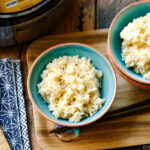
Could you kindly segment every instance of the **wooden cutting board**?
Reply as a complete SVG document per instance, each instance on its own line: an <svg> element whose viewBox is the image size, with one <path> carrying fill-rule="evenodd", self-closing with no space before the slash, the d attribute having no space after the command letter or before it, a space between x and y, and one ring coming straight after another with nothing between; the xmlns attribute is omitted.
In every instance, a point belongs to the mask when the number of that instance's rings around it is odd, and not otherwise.
<svg viewBox="0 0 150 150"><path fill-rule="evenodd" d="M40 145L43 150L94 150L115 148L122 147L138 145L146 144L150 144L150 113L145 113L111 121L86 126L80 130L80 135L78 141L67 142L63 142L58 139L54 134L49 135L48 132L54 128L55 124L48 121L42 116L33 108L34 112L34 119L36 136ZM33 42L29 47L27 53L28 68L29 70L33 62L39 54L48 48L54 45L62 43L71 42L79 42L87 44L92 46L96 48L108 57L107 54L107 36L108 30L102 30L74 33L61 35L57 35L51 36L52 35L45 36ZM117 96L111 108L111 110L117 109L146 99L150 97L150 90L148 90L136 87L126 81L121 77L117 73L118 81L118 85Z"/></svg>
<svg viewBox="0 0 150 150"><path fill-rule="evenodd" d="M11 149L7 141L1 128L0 126L0 150L11 150Z"/></svg>

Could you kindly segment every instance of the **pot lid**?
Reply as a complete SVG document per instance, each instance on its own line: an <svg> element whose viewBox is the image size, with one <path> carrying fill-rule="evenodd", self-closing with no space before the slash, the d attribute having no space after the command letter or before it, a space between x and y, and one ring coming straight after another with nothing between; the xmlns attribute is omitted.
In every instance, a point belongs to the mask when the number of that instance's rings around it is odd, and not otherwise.
<svg viewBox="0 0 150 150"><path fill-rule="evenodd" d="M34 6L33 7L20 12L5 14L0 13L0 27L5 27L10 26L21 23L31 20L51 10L61 3L61 2L65 0L44 0L44 1Z"/></svg>
<svg viewBox="0 0 150 150"><path fill-rule="evenodd" d="M51 1L55 1L53 0L45 0L41 2L36 5L33 6L33 7L26 9L25 10L13 13L0 13L0 20L2 18L6 19L7 18L11 18L24 16L32 13L38 10L44 6L46 6L46 4L47 4Z"/></svg>

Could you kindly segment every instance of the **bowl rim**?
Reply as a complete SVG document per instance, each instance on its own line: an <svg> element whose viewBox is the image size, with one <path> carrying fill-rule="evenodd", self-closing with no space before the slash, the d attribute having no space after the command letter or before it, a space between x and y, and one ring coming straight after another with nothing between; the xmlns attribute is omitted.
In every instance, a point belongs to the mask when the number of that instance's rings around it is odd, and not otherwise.
<svg viewBox="0 0 150 150"><path fill-rule="evenodd" d="M79 127L87 125L92 123L96 121L105 115L108 111L112 105L116 97L117 89L117 79L116 74L113 67L112 66L108 59L100 52L95 48L86 44L74 42L69 42L71 43L64 43L53 46L49 48L40 54L34 61L30 68L27 79L27 89L29 97L30 100L32 104L41 115L48 120L56 124L57 124L68 127ZM115 93L110 103L108 108L98 117L94 120L90 121L89 122L77 125L71 125L58 122L57 121L52 119L43 113L38 107L35 103L32 97L30 89L30 79L32 71L38 60L44 55L48 52L55 49L59 47L65 46L69 46L70 45L76 45L86 47L92 50L93 51L94 51L101 55L107 62L112 70L112 72L114 76L115 82L115 87L116 85L114 92L115 90Z"/></svg>
<svg viewBox="0 0 150 150"><path fill-rule="evenodd" d="M122 74L124 73L120 71L122 70L118 70L120 69L116 66L115 62L113 62L111 54L108 54L109 56L110 61L112 65L119 74L119 75L129 82L135 85L136 86L148 89L150 88L150 85L146 85L138 82L131 79L127 76L124 74Z"/></svg>
<svg viewBox="0 0 150 150"><path fill-rule="evenodd" d="M150 3L150 0L144 0L139 2L135 2L131 4L130 4L122 9L118 14L117 12L117 14L113 20L110 26L108 33L107 48L107 52L111 54L112 55L112 59L114 63L115 61L115 64L119 70L129 78L130 78L134 81L136 81L143 84L150 85L150 81L142 81L130 75L124 71L125 70L121 68L117 63L114 57L113 56L112 50L110 44L110 37L112 30L112 28L115 22L118 18L126 9L134 6L135 5L143 3Z"/></svg>

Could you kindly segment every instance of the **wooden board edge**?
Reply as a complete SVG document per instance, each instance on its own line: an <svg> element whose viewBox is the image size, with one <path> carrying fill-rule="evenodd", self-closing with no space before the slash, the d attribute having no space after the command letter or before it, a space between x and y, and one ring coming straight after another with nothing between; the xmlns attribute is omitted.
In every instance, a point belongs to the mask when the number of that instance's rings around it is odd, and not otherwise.
<svg viewBox="0 0 150 150"><path fill-rule="evenodd" d="M32 45L35 45L33 44L40 40L43 40L49 38L60 38L65 36L66 37L75 37L80 36L78 37L86 35L92 35L99 34L104 35L108 34L109 29L107 28L105 29L93 30L89 31L79 32L74 32L62 34L54 35L50 35L42 36L42 37L38 39L33 41L29 46L27 52L27 57L29 52L29 49L33 48L32 47ZM27 58L28 60L28 57Z"/></svg>

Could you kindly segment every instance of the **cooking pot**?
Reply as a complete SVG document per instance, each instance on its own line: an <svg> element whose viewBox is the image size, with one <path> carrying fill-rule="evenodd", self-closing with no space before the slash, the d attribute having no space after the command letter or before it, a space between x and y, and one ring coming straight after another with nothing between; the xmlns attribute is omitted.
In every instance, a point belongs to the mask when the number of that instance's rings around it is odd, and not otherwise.
<svg viewBox="0 0 150 150"><path fill-rule="evenodd" d="M23 43L34 39L47 32L61 20L67 11L67 5L68 7L67 1L69 0L41 0L43 1L35 5L30 8L20 11L11 13L0 13L0 47L12 46L13 45Z"/></svg>

